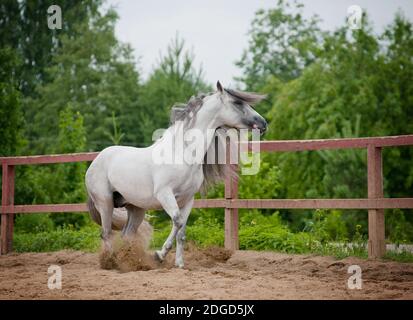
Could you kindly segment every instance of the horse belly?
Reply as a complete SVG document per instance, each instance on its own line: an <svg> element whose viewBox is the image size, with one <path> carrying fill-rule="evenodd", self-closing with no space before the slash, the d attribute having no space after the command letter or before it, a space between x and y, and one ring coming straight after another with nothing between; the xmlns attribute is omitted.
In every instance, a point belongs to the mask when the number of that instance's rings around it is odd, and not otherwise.
<svg viewBox="0 0 413 320"><path fill-rule="evenodd" d="M111 169L108 177L113 190L119 192L126 201L126 202L138 207L147 209L159 205L153 194L153 184L152 177L143 164L140 168L135 168L131 166L124 165Z"/></svg>
<svg viewBox="0 0 413 320"><path fill-rule="evenodd" d="M130 203L135 206L138 207L142 208L146 210L157 210L162 209L162 207L158 200L156 198L152 197L150 198L141 198L135 199L131 202Z"/></svg>

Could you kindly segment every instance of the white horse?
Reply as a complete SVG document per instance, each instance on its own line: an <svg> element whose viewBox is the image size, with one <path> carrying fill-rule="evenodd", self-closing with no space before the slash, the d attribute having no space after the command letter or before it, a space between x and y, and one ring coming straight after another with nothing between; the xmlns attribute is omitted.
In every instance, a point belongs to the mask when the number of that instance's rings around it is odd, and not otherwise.
<svg viewBox="0 0 413 320"><path fill-rule="evenodd" d="M179 120L172 124L166 131L163 137L147 148L139 148L120 146L114 146L104 149L91 164L86 173L85 181L89 198L88 203L89 211L93 220L102 226L101 236L106 250L112 250L111 239L112 229L122 230L123 237L133 237L144 218L146 210L163 208L171 218L173 223L172 229L161 250L155 252L155 257L162 262L176 239L176 256L175 263L177 267L184 267L183 248L185 237L185 226L194 202L194 196L207 181L217 173L217 165L208 165L203 161L196 163L155 163L154 158L154 152L160 148L168 149L172 144L179 143L176 133L179 128L185 132L190 128L198 129L202 133L205 155L210 148L215 147L213 143L214 136L208 135L207 131L215 130L224 126L237 129L259 129L262 134L267 128L266 120L250 106L262 100L265 96L258 94L224 89L218 81L216 92L191 99L188 104L179 114ZM125 206L126 211L113 209Z"/></svg>

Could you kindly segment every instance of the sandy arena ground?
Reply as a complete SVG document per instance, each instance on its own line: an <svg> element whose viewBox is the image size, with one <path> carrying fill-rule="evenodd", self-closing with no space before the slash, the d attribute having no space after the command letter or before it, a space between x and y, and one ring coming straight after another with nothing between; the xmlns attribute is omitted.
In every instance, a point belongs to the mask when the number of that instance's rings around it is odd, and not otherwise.
<svg viewBox="0 0 413 320"><path fill-rule="evenodd" d="M173 252L162 265L158 263L138 268L147 270L125 272L114 269L110 270L102 270L98 254L67 250L49 253L35 253L13 254L0 257L0 299L413 299L413 264L390 262L369 261L353 258L338 260L328 257L283 254L271 252L239 251L232 254L220 248L211 248L204 250L189 248L186 252L186 269L173 268ZM362 269L363 286L361 290L351 290L347 288L348 266L358 264ZM62 290L51 290L47 288L48 275L47 270L52 263L62 267Z"/></svg>

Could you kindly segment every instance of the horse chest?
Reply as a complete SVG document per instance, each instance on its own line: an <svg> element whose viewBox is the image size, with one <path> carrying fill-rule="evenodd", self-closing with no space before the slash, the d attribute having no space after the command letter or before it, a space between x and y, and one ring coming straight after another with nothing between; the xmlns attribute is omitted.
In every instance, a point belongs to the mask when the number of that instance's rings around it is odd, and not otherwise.
<svg viewBox="0 0 413 320"><path fill-rule="evenodd" d="M188 170L178 171L176 178L173 183L175 184L174 188L176 195L185 195L189 194L192 195L197 192L200 187L202 183L203 179L202 167L193 167Z"/></svg>

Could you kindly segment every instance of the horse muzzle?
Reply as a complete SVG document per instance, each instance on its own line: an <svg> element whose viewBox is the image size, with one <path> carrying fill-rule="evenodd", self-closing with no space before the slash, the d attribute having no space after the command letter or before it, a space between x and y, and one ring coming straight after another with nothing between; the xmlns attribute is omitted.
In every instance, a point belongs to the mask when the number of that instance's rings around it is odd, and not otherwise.
<svg viewBox="0 0 413 320"><path fill-rule="evenodd" d="M257 129L260 131L260 135L262 135L267 131L268 125L265 119L263 118L254 117L254 119L251 123L250 125L252 129Z"/></svg>

